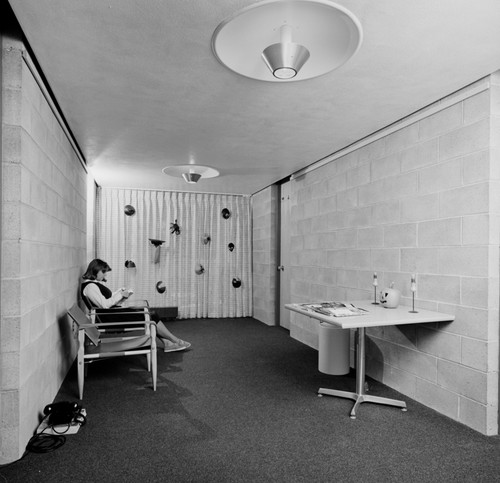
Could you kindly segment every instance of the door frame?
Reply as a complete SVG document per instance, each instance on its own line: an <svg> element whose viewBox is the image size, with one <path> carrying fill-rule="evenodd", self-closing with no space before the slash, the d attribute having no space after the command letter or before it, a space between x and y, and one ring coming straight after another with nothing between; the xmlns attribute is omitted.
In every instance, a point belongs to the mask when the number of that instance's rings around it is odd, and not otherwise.
<svg viewBox="0 0 500 483"><path fill-rule="evenodd" d="M276 324L290 331L290 322L291 314L289 310L285 309L284 304L290 302L290 294L291 292L289 272L290 268L290 225L291 203L291 182L288 177L278 184L279 189L278 198L279 202L278 217L278 257L277 255L278 265L276 268L278 272L277 281L277 299L278 303L277 312L279 320Z"/></svg>

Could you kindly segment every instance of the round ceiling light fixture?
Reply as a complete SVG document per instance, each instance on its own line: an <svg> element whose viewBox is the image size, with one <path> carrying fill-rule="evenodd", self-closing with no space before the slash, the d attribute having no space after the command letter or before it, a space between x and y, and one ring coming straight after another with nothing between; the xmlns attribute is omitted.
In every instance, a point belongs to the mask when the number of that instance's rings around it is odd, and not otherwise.
<svg viewBox="0 0 500 483"><path fill-rule="evenodd" d="M276 78L283 80L290 79L296 76L304 64L310 57L309 51L303 46L292 42L291 29L289 25L285 24L280 27L281 38L281 42L270 45L262 52L262 57L265 63Z"/></svg>
<svg viewBox="0 0 500 483"><path fill-rule="evenodd" d="M174 177L183 178L186 182L190 184L194 184L198 182L201 178L211 178L219 176L220 172L212 167L194 164L188 164L186 165L180 165L168 166L163 168L162 172L167 175Z"/></svg>
<svg viewBox="0 0 500 483"><path fill-rule="evenodd" d="M270 82L285 82L303 80L319 76L338 68L346 62L359 50L362 40L362 27L357 18L347 9L327 0L266 0L243 9L221 22L212 35L212 49L215 56L221 63L234 72L247 77Z"/></svg>
<svg viewBox="0 0 500 483"><path fill-rule="evenodd" d="M201 174L193 172L185 172L187 173L182 173L182 176L187 183L189 183L193 184L198 182L201 177Z"/></svg>

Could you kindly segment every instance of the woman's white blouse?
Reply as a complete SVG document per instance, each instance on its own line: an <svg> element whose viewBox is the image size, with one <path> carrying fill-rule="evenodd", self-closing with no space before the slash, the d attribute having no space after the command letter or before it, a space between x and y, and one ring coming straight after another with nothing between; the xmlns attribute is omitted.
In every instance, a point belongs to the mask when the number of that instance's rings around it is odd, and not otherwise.
<svg viewBox="0 0 500 483"><path fill-rule="evenodd" d="M119 303L123 298L121 294L121 289L115 291L109 299L106 299L102 294L99 288L96 284L101 282L94 281L96 282L86 285L83 291L83 295L90 301L93 306L100 308L109 308Z"/></svg>

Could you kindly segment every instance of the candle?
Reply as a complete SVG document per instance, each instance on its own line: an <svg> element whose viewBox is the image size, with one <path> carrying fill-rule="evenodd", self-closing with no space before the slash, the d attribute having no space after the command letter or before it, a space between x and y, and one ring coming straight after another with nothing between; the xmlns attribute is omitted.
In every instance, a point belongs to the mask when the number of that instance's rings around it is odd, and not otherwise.
<svg viewBox="0 0 500 483"><path fill-rule="evenodd" d="M378 286L378 281L377 272L374 272L373 277L373 286L376 287Z"/></svg>
<svg viewBox="0 0 500 483"><path fill-rule="evenodd" d="M413 274L411 276L411 289L410 287L411 292L416 292L416 276L417 275Z"/></svg>

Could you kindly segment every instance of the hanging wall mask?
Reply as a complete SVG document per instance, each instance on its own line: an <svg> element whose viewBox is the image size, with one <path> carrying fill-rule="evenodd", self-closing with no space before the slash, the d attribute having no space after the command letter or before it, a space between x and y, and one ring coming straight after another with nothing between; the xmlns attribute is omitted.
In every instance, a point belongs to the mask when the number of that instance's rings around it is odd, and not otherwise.
<svg viewBox="0 0 500 483"><path fill-rule="evenodd" d="M134 215L136 211L134 207L131 205L127 205L124 207L124 211L125 215L129 216L133 216Z"/></svg>
<svg viewBox="0 0 500 483"><path fill-rule="evenodd" d="M228 208L224 208L223 210L222 208L221 214L224 219L226 219L230 218L231 214L231 213Z"/></svg>
<svg viewBox="0 0 500 483"><path fill-rule="evenodd" d="M228 244L228 248L231 253L234 250L235 246L232 242Z"/></svg>
<svg viewBox="0 0 500 483"><path fill-rule="evenodd" d="M210 243L211 239L211 237L207 234L204 235L202 240L205 245L209 243Z"/></svg>
<svg viewBox="0 0 500 483"><path fill-rule="evenodd" d="M125 266L127 269L136 268L136 264L131 260L126 260L125 262Z"/></svg>
<svg viewBox="0 0 500 483"><path fill-rule="evenodd" d="M177 222L177 219L175 219L174 223L171 223L170 226L170 233L173 234L180 235L181 231L181 229Z"/></svg>
<svg viewBox="0 0 500 483"><path fill-rule="evenodd" d="M241 285L241 280L238 278L233 278L232 283L233 287L235 288L239 288Z"/></svg>
<svg viewBox="0 0 500 483"><path fill-rule="evenodd" d="M205 270L203 266L200 264L198 264L195 269L195 273L199 275L203 274Z"/></svg>
<svg viewBox="0 0 500 483"><path fill-rule="evenodd" d="M160 259L161 246L164 242L164 240L154 239L149 239L149 240L153 246L155 246L154 262L155 264L159 263Z"/></svg>
<svg viewBox="0 0 500 483"><path fill-rule="evenodd" d="M162 294L166 291L166 287L163 281L158 281L156 285L156 289L158 293Z"/></svg>

